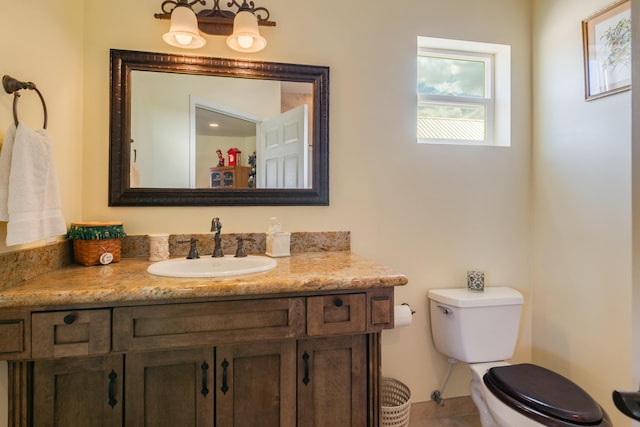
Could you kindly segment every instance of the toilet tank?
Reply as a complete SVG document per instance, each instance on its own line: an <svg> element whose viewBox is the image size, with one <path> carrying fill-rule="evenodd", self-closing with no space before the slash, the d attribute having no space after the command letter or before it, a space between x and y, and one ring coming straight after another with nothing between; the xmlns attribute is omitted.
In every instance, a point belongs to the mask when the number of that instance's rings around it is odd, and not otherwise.
<svg viewBox="0 0 640 427"><path fill-rule="evenodd" d="M448 357L467 363L475 363L505 360L512 357L518 337L521 310L524 300L522 294L514 289L506 287L485 287L483 292L471 291L466 288L458 288L429 290L431 329L434 342L437 350Z"/></svg>

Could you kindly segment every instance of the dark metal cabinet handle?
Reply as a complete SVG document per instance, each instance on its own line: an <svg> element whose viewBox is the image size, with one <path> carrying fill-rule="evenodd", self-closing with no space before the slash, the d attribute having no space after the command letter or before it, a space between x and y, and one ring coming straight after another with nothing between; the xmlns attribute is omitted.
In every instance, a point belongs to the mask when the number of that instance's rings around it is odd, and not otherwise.
<svg viewBox="0 0 640 427"><path fill-rule="evenodd" d="M340 298L336 298L334 301L334 305L337 307L341 307L343 304L343 300Z"/></svg>
<svg viewBox="0 0 640 427"><path fill-rule="evenodd" d="M225 395L229 389L228 385L227 384L227 368L229 367L229 363L225 358L221 364L222 370L223 368L222 375L222 383L221 390Z"/></svg>
<svg viewBox="0 0 640 427"><path fill-rule="evenodd" d="M110 374L108 376L109 380L108 393L108 401L109 405L113 408L117 404L117 400L115 398L115 379L117 378L117 374L116 374L113 369Z"/></svg>
<svg viewBox="0 0 640 427"><path fill-rule="evenodd" d="M203 361L203 364L201 365L202 375L202 386L201 393L205 398L209 392L209 390L207 386L207 374L209 366L206 361Z"/></svg>
<svg viewBox="0 0 640 427"><path fill-rule="evenodd" d="M304 371L304 373L302 381L306 387L310 381L309 374L309 358L310 358L309 354L305 351L302 357L303 361Z"/></svg>
<svg viewBox="0 0 640 427"><path fill-rule="evenodd" d="M63 322L68 325L69 325L73 323L76 319L76 315L72 313L65 316L64 315Z"/></svg>

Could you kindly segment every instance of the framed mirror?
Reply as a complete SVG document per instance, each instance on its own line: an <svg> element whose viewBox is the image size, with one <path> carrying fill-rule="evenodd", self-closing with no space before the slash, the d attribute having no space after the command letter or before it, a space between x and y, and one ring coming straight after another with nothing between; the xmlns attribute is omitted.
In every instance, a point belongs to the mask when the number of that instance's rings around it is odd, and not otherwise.
<svg viewBox="0 0 640 427"><path fill-rule="evenodd" d="M329 67L117 50L113 49L110 58L110 140L109 163L109 206L329 205Z"/></svg>

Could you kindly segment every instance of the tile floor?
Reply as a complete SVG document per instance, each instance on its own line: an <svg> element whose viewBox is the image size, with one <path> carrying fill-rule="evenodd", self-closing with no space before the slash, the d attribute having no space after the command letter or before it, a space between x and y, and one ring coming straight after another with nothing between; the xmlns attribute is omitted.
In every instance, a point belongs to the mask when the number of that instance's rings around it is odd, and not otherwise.
<svg viewBox="0 0 640 427"><path fill-rule="evenodd" d="M446 399L444 406L439 406L432 401L415 403L411 405L409 427L481 427L481 425L477 409L468 395L464 397L452 398Z"/></svg>
<svg viewBox="0 0 640 427"><path fill-rule="evenodd" d="M455 416L444 418L435 418L419 420L412 420L409 425L409 427L481 427L479 416L475 414L467 415Z"/></svg>

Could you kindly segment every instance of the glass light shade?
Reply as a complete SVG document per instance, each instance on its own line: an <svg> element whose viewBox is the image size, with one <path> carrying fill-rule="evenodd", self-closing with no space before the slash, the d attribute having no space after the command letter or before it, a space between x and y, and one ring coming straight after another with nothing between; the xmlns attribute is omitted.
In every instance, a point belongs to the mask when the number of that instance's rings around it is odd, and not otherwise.
<svg viewBox="0 0 640 427"><path fill-rule="evenodd" d="M163 40L170 45L181 48L193 49L202 47L206 44L206 40L199 34L196 15L189 5L178 4L171 13L171 17L170 32L163 34Z"/></svg>
<svg viewBox="0 0 640 427"><path fill-rule="evenodd" d="M266 40L259 34L257 19L253 13L249 11L239 11L234 20L233 34L227 38L226 43L232 49L241 52L257 52L263 49L266 45Z"/></svg>

